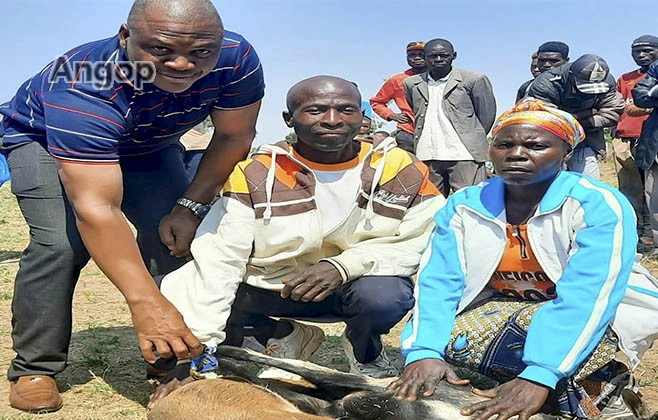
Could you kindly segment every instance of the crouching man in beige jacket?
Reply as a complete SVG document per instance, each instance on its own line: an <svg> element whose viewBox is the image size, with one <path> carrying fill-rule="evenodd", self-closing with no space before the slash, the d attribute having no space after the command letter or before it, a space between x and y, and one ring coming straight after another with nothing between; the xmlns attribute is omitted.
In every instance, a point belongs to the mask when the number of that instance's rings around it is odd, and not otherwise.
<svg viewBox="0 0 658 420"><path fill-rule="evenodd" d="M193 371L212 365L212 348L218 344L241 345L244 336L252 336L266 347L266 352L275 356L306 359L319 347L324 337L322 329L294 321L289 318L321 321L344 321L346 325L342 341L352 372L378 377L395 376L399 373L386 356L380 336L400 321L414 303L412 276L417 270L421 254L433 225L432 217L445 201L428 178L428 168L411 154L395 146L392 138L375 146L353 140L361 125L360 94L354 83L335 77L320 76L300 81L289 90L284 120L297 134L296 144L280 143L262 146L248 159L238 164L223 189L223 195L212 207L200 226L191 248L194 260L163 278L161 291L183 315L186 323L209 350L191 363ZM156 390L153 402L190 379L181 379L190 373L186 372Z"/></svg>

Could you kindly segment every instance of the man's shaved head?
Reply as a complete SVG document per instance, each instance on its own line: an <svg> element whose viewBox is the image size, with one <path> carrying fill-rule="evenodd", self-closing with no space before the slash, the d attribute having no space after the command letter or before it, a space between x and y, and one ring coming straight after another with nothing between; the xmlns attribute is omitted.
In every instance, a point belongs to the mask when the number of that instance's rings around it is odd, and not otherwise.
<svg viewBox="0 0 658 420"><path fill-rule="evenodd" d="M451 42L445 39L436 38L431 40L426 43L424 48L425 52L426 52L433 48L434 46L439 45L443 46L446 50L453 52L454 52L454 47Z"/></svg>
<svg viewBox="0 0 658 420"><path fill-rule="evenodd" d="M222 26L221 19L215 7L210 0L136 0L131 8L128 17L127 22L130 27L135 27L143 19L151 13L155 12L157 17L159 15L164 15L171 18L183 19L192 22L200 17L210 17L216 19L219 25Z"/></svg>
<svg viewBox="0 0 658 420"><path fill-rule="evenodd" d="M294 130L297 140L293 146L296 152L305 158L313 162L331 164L349 161L357 155L360 149L358 142L354 142L354 138L360 131L363 115L361 109L361 96L355 83L338 77L322 75L302 80L290 88L287 95L287 110L282 113L285 124Z"/></svg>
<svg viewBox="0 0 658 420"><path fill-rule="evenodd" d="M151 83L164 91L177 93L187 90L197 81L212 71L219 59L224 31L220 17L210 0L136 0L129 14L127 24L120 25L119 34L119 43L130 61L152 62L155 68L155 77Z"/></svg>
<svg viewBox="0 0 658 420"><path fill-rule="evenodd" d="M358 102L361 103L361 95L356 84L355 83L338 77L321 75L305 79L297 83L290 88L287 94L286 101L287 110L292 113L295 109L304 99L304 92L310 90L325 90L329 89L332 90L336 87L340 86L344 86L355 93L358 98Z"/></svg>

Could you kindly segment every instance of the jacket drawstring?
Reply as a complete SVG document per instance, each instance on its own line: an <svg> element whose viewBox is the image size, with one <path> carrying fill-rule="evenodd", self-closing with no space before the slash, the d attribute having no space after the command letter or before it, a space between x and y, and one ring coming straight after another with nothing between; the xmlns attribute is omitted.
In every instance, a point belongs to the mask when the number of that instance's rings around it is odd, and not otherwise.
<svg viewBox="0 0 658 420"><path fill-rule="evenodd" d="M391 141L384 141L372 151L381 151L383 154L377 166L373 177L366 209L364 229L368 231L372 230L373 227L371 221L375 217L374 208L374 203L375 191L382 177L386 161L387 151L394 147L395 147L395 139L390 138Z"/></svg>
<svg viewBox="0 0 658 420"><path fill-rule="evenodd" d="M271 148L271 163L267 174L265 187L266 189L266 205L265 210L263 216L265 224L269 224L272 216L272 202L271 202L274 185L276 170L276 160L277 152L276 148Z"/></svg>

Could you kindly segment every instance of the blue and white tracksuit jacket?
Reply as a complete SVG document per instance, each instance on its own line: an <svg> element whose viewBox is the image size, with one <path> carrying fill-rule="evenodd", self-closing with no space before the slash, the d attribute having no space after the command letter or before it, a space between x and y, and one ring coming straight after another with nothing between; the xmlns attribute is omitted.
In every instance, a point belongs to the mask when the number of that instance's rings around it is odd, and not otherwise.
<svg viewBox="0 0 658 420"><path fill-rule="evenodd" d="M553 388L561 378L571 375L594 349L610 324L620 339L620 347L629 357L631 368L637 367L641 356L658 336L658 282L639 263L635 263L637 236L633 208L619 191L607 185L572 172L561 172L543 197L536 212L527 222L528 237L536 258L550 280L556 284L557 297L539 308L531 321L522 359L528 367L518 376ZM507 240L503 181L499 178L494 178L479 185L463 189L450 197L446 204L435 216L436 226L421 260L415 292L416 303L413 314L401 337L401 349L407 364L426 358L443 359L456 316L470 304L487 296L490 292L486 286L502 258Z"/></svg>

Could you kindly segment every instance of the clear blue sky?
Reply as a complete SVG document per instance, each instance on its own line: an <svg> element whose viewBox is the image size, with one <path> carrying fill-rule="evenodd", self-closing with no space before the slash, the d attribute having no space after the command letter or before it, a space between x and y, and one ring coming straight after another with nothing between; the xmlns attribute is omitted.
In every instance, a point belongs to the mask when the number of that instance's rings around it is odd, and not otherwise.
<svg viewBox="0 0 658 420"><path fill-rule="evenodd" d="M406 42L441 37L452 41L458 54L455 66L484 73L491 79L498 102L499 113L512 105L517 87L530 77L529 68L530 54L545 40L561 40L570 45L572 60L585 53L594 53L605 57L615 77L636 67L630 56L630 43L635 37L647 33L658 35L658 20L651 2L635 3L624 0L396 0L214 0L227 28L242 34L254 45L262 60L267 84L264 102L259 119L257 143L278 141L288 133L281 117L287 89L296 82L308 76L326 74L347 78L358 84L365 99L371 97L387 77L406 68L405 49ZM132 0L1 0L0 27L5 35L0 45L0 103L10 99L20 84L60 53L85 42L114 35L127 16Z"/></svg>

